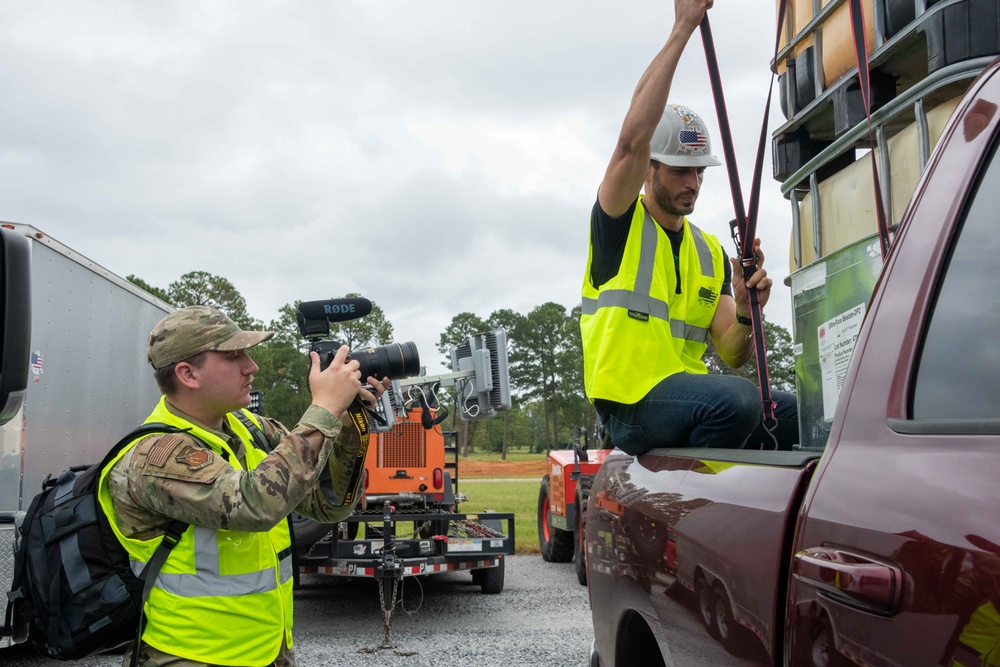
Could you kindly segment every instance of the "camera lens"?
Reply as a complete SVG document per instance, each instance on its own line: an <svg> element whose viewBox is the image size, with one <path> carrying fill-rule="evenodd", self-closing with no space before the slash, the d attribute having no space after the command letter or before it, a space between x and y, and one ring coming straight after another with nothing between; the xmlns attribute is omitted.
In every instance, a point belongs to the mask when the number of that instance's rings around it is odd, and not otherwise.
<svg viewBox="0 0 1000 667"><path fill-rule="evenodd" d="M359 360L362 381L371 376L379 380L384 377L388 377L393 380L397 380L418 375L420 371L419 355L416 346L413 342L397 342L384 346L356 351L352 351L349 358Z"/></svg>

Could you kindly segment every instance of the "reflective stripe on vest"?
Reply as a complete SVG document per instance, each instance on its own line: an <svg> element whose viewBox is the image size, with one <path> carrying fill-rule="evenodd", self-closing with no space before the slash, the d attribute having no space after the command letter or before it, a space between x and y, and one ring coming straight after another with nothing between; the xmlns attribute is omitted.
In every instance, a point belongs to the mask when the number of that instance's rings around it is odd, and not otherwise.
<svg viewBox="0 0 1000 667"><path fill-rule="evenodd" d="M220 572L217 533L214 529L195 526L193 530L195 544L196 574L171 574L161 573L153 586L179 597L224 596L236 596L247 595L275 590L279 579L275 575L274 568L267 568L256 572L234 575L225 575ZM281 584L291 580L293 573L291 549L285 549L279 556L279 571ZM131 560L131 568L138 575L147 564L141 561Z"/></svg>
<svg viewBox="0 0 1000 667"><path fill-rule="evenodd" d="M585 390L590 401L600 398L623 403L636 403L662 379L678 372L707 373L702 359L710 336L710 328L723 288L725 256L717 237L703 232L684 218L684 232L679 255L683 272L680 277L682 293L678 295L673 255L668 237L646 210L640 197L630 223L629 233L618 272L604 284L596 287L589 282L594 249L592 245L582 291L581 332L583 341Z"/></svg>
<svg viewBox="0 0 1000 667"><path fill-rule="evenodd" d="M670 319L668 302L650 296L658 241L657 225L646 209L642 207L644 215L639 263L633 290L616 289L600 291L596 299L584 296L582 300L582 315L594 315L599 308L616 307L646 314L650 317L659 319L669 322L671 336L706 344L709 337L709 328L691 325L684 321ZM697 227L688 223L698 256L702 275L708 278L715 278L716 274L711 249L702 231Z"/></svg>

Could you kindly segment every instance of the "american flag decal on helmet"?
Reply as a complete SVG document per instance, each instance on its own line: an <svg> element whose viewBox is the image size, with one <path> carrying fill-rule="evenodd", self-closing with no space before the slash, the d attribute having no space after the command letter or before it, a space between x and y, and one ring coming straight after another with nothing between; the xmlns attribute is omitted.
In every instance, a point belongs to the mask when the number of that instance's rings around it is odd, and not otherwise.
<svg viewBox="0 0 1000 667"><path fill-rule="evenodd" d="M683 146L698 147L704 147L707 143L707 135L700 131L692 129L685 129L680 131L679 136L679 141Z"/></svg>
<svg viewBox="0 0 1000 667"><path fill-rule="evenodd" d="M679 130L678 134L679 150L690 155L701 155L705 154L707 150L708 138L707 134L699 127L694 126Z"/></svg>

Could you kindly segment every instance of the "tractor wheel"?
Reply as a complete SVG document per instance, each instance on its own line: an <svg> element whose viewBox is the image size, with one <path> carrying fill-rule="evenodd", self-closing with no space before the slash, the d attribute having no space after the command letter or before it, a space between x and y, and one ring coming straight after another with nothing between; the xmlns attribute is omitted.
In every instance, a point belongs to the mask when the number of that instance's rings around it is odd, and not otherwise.
<svg viewBox="0 0 1000 667"><path fill-rule="evenodd" d="M586 560L587 544L587 508L591 489L593 482L593 477L588 475L582 475L577 483L576 498L576 514L577 518L575 536L576 534L574 555L573 559L578 580L581 585L587 585L587 564Z"/></svg>
<svg viewBox="0 0 1000 667"><path fill-rule="evenodd" d="M479 570L480 574L479 581L482 593L487 594L498 594L503 590L504 584L504 566L505 560L501 558L497 566Z"/></svg>
<svg viewBox="0 0 1000 667"><path fill-rule="evenodd" d="M572 560L574 549L574 532L561 530L550 525L549 517L550 511L550 496L549 475L544 475L539 493L537 519L538 523L538 536L540 549L543 559L548 562L568 562Z"/></svg>
<svg viewBox="0 0 1000 667"><path fill-rule="evenodd" d="M337 528L337 524L326 524L318 522L302 515L295 513L290 514L294 537L294 547L298 555L303 556L308 553L311 547L318 541Z"/></svg>

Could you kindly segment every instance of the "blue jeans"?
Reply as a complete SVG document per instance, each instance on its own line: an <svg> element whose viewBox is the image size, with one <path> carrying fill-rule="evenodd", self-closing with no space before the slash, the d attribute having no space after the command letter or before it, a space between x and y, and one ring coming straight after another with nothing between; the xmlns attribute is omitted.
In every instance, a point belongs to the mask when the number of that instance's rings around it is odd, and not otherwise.
<svg viewBox="0 0 1000 667"><path fill-rule="evenodd" d="M798 420L795 394L772 390L772 398L777 404L775 409L776 425L771 424L771 434L763 426L759 387L747 379L730 375L677 373L662 380L642 399L633 405L597 400L595 404L613 444L628 454L637 455L657 447L699 447L769 449L781 449L790 450L798 440Z"/></svg>

